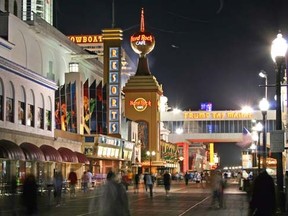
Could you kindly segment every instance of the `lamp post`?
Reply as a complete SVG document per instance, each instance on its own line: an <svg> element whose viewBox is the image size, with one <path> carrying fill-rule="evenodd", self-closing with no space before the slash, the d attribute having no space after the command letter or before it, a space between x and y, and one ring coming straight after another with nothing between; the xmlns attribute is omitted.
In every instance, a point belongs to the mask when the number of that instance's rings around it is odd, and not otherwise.
<svg viewBox="0 0 288 216"><path fill-rule="evenodd" d="M155 156L156 152L155 154L155 151L149 152L151 151L147 151L146 154L149 158L150 162L150 176L152 173L152 157Z"/></svg>
<svg viewBox="0 0 288 216"><path fill-rule="evenodd" d="M263 125L260 123L262 122L258 122L256 125L256 129L258 133L258 145L257 149L258 149L257 153L258 163L258 175L260 172L261 167L260 164L260 158L261 160L260 153L260 133L263 129Z"/></svg>
<svg viewBox="0 0 288 216"><path fill-rule="evenodd" d="M262 113L263 119L263 169L266 170L267 166L266 160L267 158L267 150L266 146L267 142L267 123L266 125L267 119L267 112L269 108L269 103L266 98L264 98L260 101L259 106L259 107Z"/></svg>
<svg viewBox="0 0 288 216"><path fill-rule="evenodd" d="M282 130L282 124L281 103L281 75L283 76L285 69L285 58L287 50L287 43L285 39L283 38L281 33L278 33L277 38L272 42L271 51L271 56L274 62L275 62L276 82L276 130ZM284 199L283 182L283 173L282 156L282 152L276 152L277 168L277 185L278 199L280 202L280 208L282 211L284 208L284 202L282 202Z"/></svg>
<svg viewBox="0 0 288 216"><path fill-rule="evenodd" d="M267 89L268 85L267 87L268 83L268 76L266 72L267 71L262 70L259 72L259 76L262 78L265 78L265 97L267 101Z"/></svg>

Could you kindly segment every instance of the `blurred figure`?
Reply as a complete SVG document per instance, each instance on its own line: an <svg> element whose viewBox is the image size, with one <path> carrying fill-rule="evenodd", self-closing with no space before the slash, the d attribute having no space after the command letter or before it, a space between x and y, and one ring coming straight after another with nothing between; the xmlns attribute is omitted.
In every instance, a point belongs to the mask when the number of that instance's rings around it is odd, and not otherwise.
<svg viewBox="0 0 288 216"><path fill-rule="evenodd" d="M224 184L221 173L220 171L215 171L217 172L213 172L211 176L211 182L212 196L212 200L211 207L222 208L223 206L223 201L224 187L223 189Z"/></svg>
<svg viewBox="0 0 288 216"><path fill-rule="evenodd" d="M75 199L76 195L76 191L77 179L77 175L76 173L72 168L71 171L68 176L69 183L70 189L70 197L74 197Z"/></svg>
<svg viewBox="0 0 288 216"><path fill-rule="evenodd" d="M89 177L86 171L84 171L84 172L81 179L82 180L82 184L84 193L88 192L88 189Z"/></svg>
<svg viewBox="0 0 288 216"><path fill-rule="evenodd" d="M169 171L165 171L164 176L163 174L163 179L165 191L166 193L166 197L169 197L169 193L171 185L171 175L167 172Z"/></svg>
<svg viewBox="0 0 288 216"><path fill-rule="evenodd" d="M143 177L144 186L147 193L147 191L148 187L147 189L146 179L147 173L145 173Z"/></svg>
<svg viewBox="0 0 288 216"><path fill-rule="evenodd" d="M37 197L37 185L35 176L32 174L28 174L24 180L23 187L22 202L25 208L25 215L37 215L38 208Z"/></svg>
<svg viewBox="0 0 288 216"><path fill-rule="evenodd" d="M11 197L10 207L12 210L12 215L17 215L17 204L16 200L17 188L17 178L14 174L11 179L11 185L10 189ZM1 216L1 212L0 210L0 214Z"/></svg>
<svg viewBox="0 0 288 216"><path fill-rule="evenodd" d="M124 174L123 172L121 181L126 190L127 191L128 191L128 187L129 183L128 175L125 173Z"/></svg>
<svg viewBox="0 0 288 216"><path fill-rule="evenodd" d="M185 184L188 185L189 180L190 176L188 172L186 172L184 176L185 180Z"/></svg>
<svg viewBox="0 0 288 216"><path fill-rule="evenodd" d="M152 175L150 174L146 174L145 178L146 180L146 192L148 187L150 192L150 196L152 199L153 195L153 182Z"/></svg>
<svg viewBox="0 0 288 216"><path fill-rule="evenodd" d="M54 196L56 203L56 207L60 206L61 202L62 193L63 181L63 177L61 172L59 171L55 171L53 183L54 183Z"/></svg>
<svg viewBox="0 0 288 216"><path fill-rule="evenodd" d="M107 174L107 180L105 184L99 189L94 190L101 196L95 196L94 200L91 201L89 208L89 215L106 216L130 216L130 212L129 208L128 197L124 187L123 186L116 177L115 173L111 171Z"/></svg>
<svg viewBox="0 0 288 216"><path fill-rule="evenodd" d="M134 193L138 193L139 191L139 185L140 177L138 173L136 173L134 177Z"/></svg>
<svg viewBox="0 0 288 216"><path fill-rule="evenodd" d="M92 179L93 175L91 171L89 170L87 171L88 181L88 188L89 190L92 186Z"/></svg>
<svg viewBox="0 0 288 216"><path fill-rule="evenodd" d="M274 183L273 178L268 174L266 170L264 170L256 177L253 183L252 190L252 197L250 203L250 211L251 215L258 216L271 216L275 214L276 210L275 186Z"/></svg>

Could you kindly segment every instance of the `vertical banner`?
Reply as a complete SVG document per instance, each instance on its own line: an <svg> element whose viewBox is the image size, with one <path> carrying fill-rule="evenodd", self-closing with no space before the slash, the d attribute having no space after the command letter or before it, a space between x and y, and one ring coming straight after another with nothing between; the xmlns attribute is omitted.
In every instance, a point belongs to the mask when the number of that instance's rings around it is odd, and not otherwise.
<svg viewBox="0 0 288 216"><path fill-rule="evenodd" d="M121 59L120 61L121 52L120 54L121 48L119 47L109 47L109 69L108 90L109 99L108 118L108 133L111 134L120 134L120 103L121 99L120 80L120 67Z"/></svg>
<svg viewBox="0 0 288 216"><path fill-rule="evenodd" d="M83 124L84 130L84 134L90 134L90 108L89 90L89 83L88 85L89 80L87 79L83 86L84 94L83 100L84 120Z"/></svg>
<svg viewBox="0 0 288 216"><path fill-rule="evenodd" d="M97 129L96 133L104 134L103 133L103 104L102 106L103 100L103 93L102 80L98 85L96 90L97 100L96 108L97 122Z"/></svg>
<svg viewBox="0 0 288 216"><path fill-rule="evenodd" d="M214 143L209 143L209 147L210 159L210 163L214 164Z"/></svg>
<svg viewBox="0 0 288 216"><path fill-rule="evenodd" d="M67 116L67 107L65 97L65 85L63 85L60 90L60 96L61 112L61 130L66 131L67 129L67 124L66 120Z"/></svg>
<svg viewBox="0 0 288 216"><path fill-rule="evenodd" d="M55 92L55 111L54 109L55 113L55 128L59 130L61 129L61 114L60 110L61 112L60 99L60 92L59 87Z"/></svg>
<svg viewBox="0 0 288 216"><path fill-rule="evenodd" d="M91 84L89 90L90 88L90 117L91 115L90 119L91 131L90 129L91 134L96 134L97 119L96 116L96 104L97 106L96 101L96 80L93 80L95 81Z"/></svg>
<svg viewBox="0 0 288 216"><path fill-rule="evenodd" d="M66 84L66 108L67 106L66 115L67 131L71 132L72 127L71 122L71 112L72 108L71 91L71 83L67 83L69 84Z"/></svg>
<svg viewBox="0 0 288 216"><path fill-rule="evenodd" d="M71 125L72 129L71 127L71 132L76 133L77 133L77 105L76 100L77 102L76 91L76 80L75 82L71 84Z"/></svg>

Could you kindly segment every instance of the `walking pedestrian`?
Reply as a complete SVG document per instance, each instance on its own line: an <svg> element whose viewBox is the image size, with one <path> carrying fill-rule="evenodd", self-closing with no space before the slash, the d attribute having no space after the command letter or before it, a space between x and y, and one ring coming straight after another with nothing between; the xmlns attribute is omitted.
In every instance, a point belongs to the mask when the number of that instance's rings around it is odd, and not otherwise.
<svg viewBox="0 0 288 216"><path fill-rule="evenodd" d="M171 185L171 175L167 172L169 171L165 171L164 175L163 176L163 180L166 196L167 197L169 197L169 193Z"/></svg>
<svg viewBox="0 0 288 216"><path fill-rule="evenodd" d="M60 206L61 202L62 193L63 181L63 176L61 172L59 171L55 171L53 183L54 183L54 196L56 203L56 207Z"/></svg>
<svg viewBox="0 0 288 216"><path fill-rule="evenodd" d="M146 192L148 187L149 189L151 199L153 196L153 182L152 175L150 174L146 174L145 178L146 180Z"/></svg>
<svg viewBox="0 0 288 216"><path fill-rule="evenodd" d="M25 214L23 215L37 215L38 208L37 191L37 185L35 176L32 174L28 174L24 180L23 188L23 192L22 197L23 202L22 202L25 208Z"/></svg>
<svg viewBox="0 0 288 216"><path fill-rule="evenodd" d="M252 197L250 203L250 211L251 215L256 216L271 216L275 214L276 208L275 187L273 179L267 172L268 171L264 170L256 177L253 183L252 188Z"/></svg>
<svg viewBox="0 0 288 216"><path fill-rule="evenodd" d="M214 208L222 208L223 206L223 192L224 194L223 187L224 183L223 182L222 176L220 171L216 171L211 174L211 182L212 196L212 200L211 207Z"/></svg>
<svg viewBox="0 0 288 216"><path fill-rule="evenodd" d="M84 193L88 192L88 189L89 177L86 170L85 172L84 170L84 172L81 179L82 181L83 191Z"/></svg>
<svg viewBox="0 0 288 216"><path fill-rule="evenodd" d="M187 171L184 176L185 180L185 184L188 185L188 184L190 177L189 173Z"/></svg>
<svg viewBox="0 0 288 216"><path fill-rule="evenodd" d="M134 193L138 193L139 191L139 184L140 178L139 173L136 173L134 177Z"/></svg>
<svg viewBox="0 0 288 216"><path fill-rule="evenodd" d="M69 183L70 189L70 196L71 198L75 198L76 196L76 191L77 179L77 175L76 173L72 168L71 171L68 176Z"/></svg>
<svg viewBox="0 0 288 216"><path fill-rule="evenodd" d="M101 196L95 196L95 198L90 202L89 209L89 215L106 216L131 216L129 208L128 197L125 188L119 181L116 176L114 172L110 171L109 171L107 175L107 180L105 184L101 187L100 188L95 190L96 195L97 193L101 194Z"/></svg>

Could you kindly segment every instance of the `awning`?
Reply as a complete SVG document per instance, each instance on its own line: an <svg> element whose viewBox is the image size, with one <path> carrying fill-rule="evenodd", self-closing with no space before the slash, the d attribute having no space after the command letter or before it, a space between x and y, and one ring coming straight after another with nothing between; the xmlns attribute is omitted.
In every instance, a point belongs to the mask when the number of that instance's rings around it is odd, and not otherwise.
<svg viewBox="0 0 288 216"><path fill-rule="evenodd" d="M62 161L65 162L78 163L78 159L76 153L69 149L64 147L60 147L58 150L58 151L60 154L62 158Z"/></svg>
<svg viewBox="0 0 288 216"><path fill-rule="evenodd" d="M90 164L90 163L87 157L85 157L87 156L79 152L74 151L76 152L75 153L78 159L78 162L81 163L86 164Z"/></svg>
<svg viewBox="0 0 288 216"><path fill-rule="evenodd" d="M54 147L47 145L44 145L40 146L40 148L44 154L46 161L62 162L62 158L60 154Z"/></svg>
<svg viewBox="0 0 288 216"><path fill-rule="evenodd" d="M8 159L13 160L25 160L25 156L22 150L18 145L11 141L5 140L0 140L0 158Z"/></svg>
<svg viewBox="0 0 288 216"><path fill-rule="evenodd" d="M20 146L24 153L26 158L26 161L39 161L43 162L45 161L45 157L44 154L40 148L33 144L25 142L26 143L22 143Z"/></svg>

